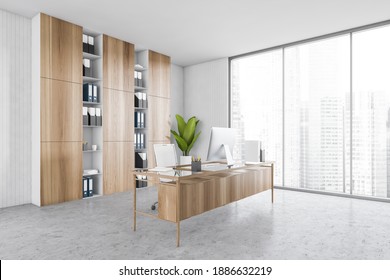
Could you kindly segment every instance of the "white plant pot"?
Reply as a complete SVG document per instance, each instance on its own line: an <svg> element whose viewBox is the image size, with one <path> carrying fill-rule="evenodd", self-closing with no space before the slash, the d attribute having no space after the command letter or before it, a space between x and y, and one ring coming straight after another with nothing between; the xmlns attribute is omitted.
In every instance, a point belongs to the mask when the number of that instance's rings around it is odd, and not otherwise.
<svg viewBox="0 0 390 280"><path fill-rule="evenodd" d="M192 157L190 156L180 156L180 165L192 164L191 163L191 161Z"/></svg>

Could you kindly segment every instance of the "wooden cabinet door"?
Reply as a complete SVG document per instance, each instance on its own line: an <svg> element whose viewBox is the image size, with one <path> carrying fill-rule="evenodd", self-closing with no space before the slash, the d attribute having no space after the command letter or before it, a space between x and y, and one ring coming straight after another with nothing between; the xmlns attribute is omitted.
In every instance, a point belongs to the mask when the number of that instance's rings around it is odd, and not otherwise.
<svg viewBox="0 0 390 280"><path fill-rule="evenodd" d="M149 51L149 84L148 82L149 88L149 94L155 96L161 97L170 98L170 79L171 74L170 57L157 53L158 52Z"/></svg>
<svg viewBox="0 0 390 280"><path fill-rule="evenodd" d="M82 142L51 142L49 143L41 143L41 201L42 205L56 204L62 202L74 200L82 198Z"/></svg>
<svg viewBox="0 0 390 280"><path fill-rule="evenodd" d="M41 141L82 141L82 86L79 84L41 78Z"/></svg>
<svg viewBox="0 0 390 280"><path fill-rule="evenodd" d="M121 192L131 190L133 189L133 181L131 176L131 172L134 168L134 151L133 142L104 142L103 160L104 166L103 170L104 174L104 194L111 194L117 192Z"/></svg>
<svg viewBox="0 0 390 280"><path fill-rule="evenodd" d="M132 141L134 133L134 117L133 108L134 100L133 93L108 89L104 88L103 91L104 106L103 119L103 141Z"/></svg>
<svg viewBox="0 0 390 280"><path fill-rule="evenodd" d="M148 96L149 100L148 106L149 104L147 119L149 141L160 142L169 141L170 137L170 129L171 125L170 116L170 99L152 96Z"/></svg>
<svg viewBox="0 0 390 280"><path fill-rule="evenodd" d="M56 18L41 14L41 76L43 77L77 83L82 83L82 27Z"/></svg>
<svg viewBox="0 0 390 280"><path fill-rule="evenodd" d="M134 45L114 38L106 35L103 35L103 86L106 88L134 92Z"/></svg>

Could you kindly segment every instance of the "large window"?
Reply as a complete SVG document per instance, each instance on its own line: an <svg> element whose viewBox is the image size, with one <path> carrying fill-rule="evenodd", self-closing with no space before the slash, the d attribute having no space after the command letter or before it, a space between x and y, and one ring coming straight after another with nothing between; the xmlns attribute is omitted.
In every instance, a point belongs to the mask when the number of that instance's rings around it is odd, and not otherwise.
<svg viewBox="0 0 390 280"><path fill-rule="evenodd" d="M262 150L264 148L266 159L276 161L275 170L275 183L281 185L282 183L282 136L283 114L281 105L282 101L283 76L282 53L281 49L275 51L269 52L234 60L232 62L232 126L239 129L238 148L234 150L234 157L244 159L245 157L245 140L260 140Z"/></svg>
<svg viewBox="0 0 390 280"><path fill-rule="evenodd" d="M235 152L236 157L245 158L245 140L260 140L266 152L266 160L276 161L275 184L281 186L300 188L359 195L390 198L390 25L364 30L288 46L273 50L231 59L231 125L239 130L238 143Z"/></svg>

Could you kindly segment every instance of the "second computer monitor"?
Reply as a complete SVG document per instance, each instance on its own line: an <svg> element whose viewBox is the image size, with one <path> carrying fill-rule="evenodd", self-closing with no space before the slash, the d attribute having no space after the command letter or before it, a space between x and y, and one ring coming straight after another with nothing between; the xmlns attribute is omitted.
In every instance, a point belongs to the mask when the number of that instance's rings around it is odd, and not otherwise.
<svg viewBox="0 0 390 280"><path fill-rule="evenodd" d="M207 158L208 161L227 160L228 165L232 165L234 162L232 157L233 149L235 141L236 134L236 130L232 128L212 127L211 130L209 146Z"/></svg>

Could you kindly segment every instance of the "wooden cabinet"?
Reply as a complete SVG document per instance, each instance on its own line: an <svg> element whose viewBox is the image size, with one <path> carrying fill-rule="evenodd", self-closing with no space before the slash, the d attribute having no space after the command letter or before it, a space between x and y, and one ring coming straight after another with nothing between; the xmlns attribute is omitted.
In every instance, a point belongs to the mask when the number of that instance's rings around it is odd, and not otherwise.
<svg viewBox="0 0 390 280"><path fill-rule="evenodd" d="M134 142L104 142L104 153L103 157L104 167L104 194L111 194L117 192L121 192L131 190L133 189L133 181L131 177L131 172L134 168Z"/></svg>
<svg viewBox="0 0 390 280"><path fill-rule="evenodd" d="M41 201L42 205L46 205L59 203L72 200L81 199L82 195L82 152L81 148L82 142L50 142L46 143L41 143Z"/></svg>
<svg viewBox="0 0 390 280"><path fill-rule="evenodd" d="M76 25L41 13L41 77L77 83L82 83L82 27Z"/></svg>
<svg viewBox="0 0 390 280"><path fill-rule="evenodd" d="M134 92L134 45L114 38L106 35L103 35L103 86L106 88L120 90L125 91Z"/></svg>
<svg viewBox="0 0 390 280"><path fill-rule="evenodd" d="M170 99L152 96L150 94L148 104L149 105L147 119L147 124L149 136L149 141L156 142L166 141L170 139L170 129L171 125L170 116Z"/></svg>
<svg viewBox="0 0 390 280"><path fill-rule="evenodd" d="M82 102L81 98L82 92L82 88L81 84L72 83L49 79L41 78L41 141L82 141Z"/></svg>
<svg viewBox="0 0 390 280"><path fill-rule="evenodd" d="M171 77L170 57L157 53L158 52L149 51L149 78L148 76L149 95L167 98L170 98L170 81Z"/></svg>
<svg viewBox="0 0 390 280"><path fill-rule="evenodd" d="M108 89L104 88L103 93L104 110L103 119L103 135L104 141L133 141L134 123L134 115L131 109L134 105L134 98L132 93L127 92Z"/></svg>

